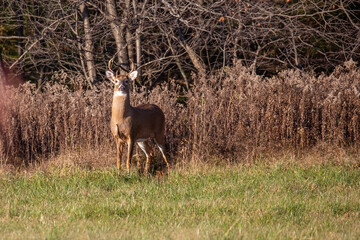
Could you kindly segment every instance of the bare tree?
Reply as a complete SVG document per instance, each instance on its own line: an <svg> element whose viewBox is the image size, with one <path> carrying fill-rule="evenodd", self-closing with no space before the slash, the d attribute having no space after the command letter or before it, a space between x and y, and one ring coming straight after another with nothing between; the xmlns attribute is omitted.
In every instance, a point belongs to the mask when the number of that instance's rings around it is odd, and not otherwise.
<svg viewBox="0 0 360 240"><path fill-rule="evenodd" d="M6 84L6 74L2 58L2 49L0 46L0 92L2 92L5 84Z"/></svg>
<svg viewBox="0 0 360 240"><path fill-rule="evenodd" d="M88 9L86 3L86 1L85 1L81 3L79 7L82 15L83 21L85 40L84 39L85 45L84 43L85 60L87 68L87 72L84 73L88 82L90 86L94 84L96 76L95 66L93 53L94 47L91 30L91 28Z"/></svg>
<svg viewBox="0 0 360 240"><path fill-rule="evenodd" d="M40 78L46 80L50 79L54 72L65 71L70 79L86 79L87 86L93 84L96 77L102 78L108 60L116 55L119 65L126 70L129 66L129 60L133 61L142 73L137 83L149 87L172 78L183 80L175 81L187 89L191 88L193 72L203 75L208 75L241 60L242 64L253 69L258 74L273 75L284 69L297 68L329 73L339 64L351 58L356 61L360 60L359 10L360 4L354 0L304 1L271 1L219 0L199 1L185 0L181 1L165 0L85 1L81 0L67 1L50 0L45 3L39 0L20 0L15 3L21 7L24 21L20 21L19 15L13 7L14 1L2 0L0 47L4 50L3 55L4 65L9 67L22 66L26 73L27 78L35 81ZM16 33L23 23L23 36ZM17 52L20 41L23 53Z"/></svg>
<svg viewBox="0 0 360 240"><path fill-rule="evenodd" d="M128 50L126 40L126 26L125 19L120 20L117 13L116 8L115 0L106 0L106 6L108 14L108 19L109 19L112 32L115 39L116 46L118 59L119 64L126 67L127 68L129 64L128 63ZM129 1L130 0L126 0L127 6ZM122 68L121 71L123 72Z"/></svg>

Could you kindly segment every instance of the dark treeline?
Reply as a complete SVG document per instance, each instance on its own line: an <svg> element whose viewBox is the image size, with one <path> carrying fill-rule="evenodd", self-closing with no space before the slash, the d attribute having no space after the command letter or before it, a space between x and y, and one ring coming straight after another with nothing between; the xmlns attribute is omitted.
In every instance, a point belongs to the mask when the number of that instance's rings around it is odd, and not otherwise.
<svg viewBox="0 0 360 240"><path fill-rule="evenodd" d="M1 79L11 83L15 79L30 80L41 86L56 74L66 73L65 83L75 87L89 87L104 80L104 72L108 62L112 57L119 70L127 71L132 61L142 71L137 81L138 86L152 87L173 77L184 89L191 88L193 82L190 74L209 75L225 66L232 66L240 59L242 64L258 74L273 75L284 69L295 68L330 73L336 65L350 59L359 61L360 31L359 11L360 4L354 0L309 1L305 0L262 0L257 1L231 0L109 0L50 0L46 1L34 0L1 0L0 31L0 49L2 53L0 72Z"/></svg>

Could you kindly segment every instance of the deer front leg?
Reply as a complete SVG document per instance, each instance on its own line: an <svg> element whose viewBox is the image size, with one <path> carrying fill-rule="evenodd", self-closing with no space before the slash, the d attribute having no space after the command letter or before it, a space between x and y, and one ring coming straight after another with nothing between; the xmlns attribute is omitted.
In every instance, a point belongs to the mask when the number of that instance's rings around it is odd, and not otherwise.
<svg viewBox="0 0 360 240"><path fill-rule="evenodd" d="M123 143L120 139L116 138L116 142L117 156L117 169L118 173L119 173L121 165L121 161L123 152L124 141Z"/></svg>
<svg viewBox="0 0 360 240"><path fill-rule="evenodd" d="M127 162L127 171L129 175L130 173L130 168L131 160L133 153L134 141L133 139L129 139L128 144Z"/></svg>

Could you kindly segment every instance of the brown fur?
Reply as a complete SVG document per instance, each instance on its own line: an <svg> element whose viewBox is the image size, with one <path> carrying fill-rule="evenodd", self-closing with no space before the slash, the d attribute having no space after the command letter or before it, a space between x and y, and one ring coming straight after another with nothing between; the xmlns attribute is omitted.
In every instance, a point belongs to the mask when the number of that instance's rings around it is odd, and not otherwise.
<svg viewBox="0 0 360 240"><path fill-rule="evenodd" d="M112 133L116 140L117 152L117 167L120 171L121 159L124 145L126 142L128 146L127 163L127 171L130 172L130 167L134 144L137 140L142 139L143 147L142 149L145 153L147 158L146 163L145 172L149 171L151 156L151 149L148 143L149 139L154 139L161 151L164 159L168 167L168 161L165 155L164 148L165 144L164 135L165 119L164 114L160 108L153 104L144 104L137 107L132 107L130 104L130 79L126 76L117 76L112 79L115 83L114 90L114 94L112 106L112 118L111 116L110 126ZM122 88L126 95L118 96L116 94L122 86Z"/></svg>

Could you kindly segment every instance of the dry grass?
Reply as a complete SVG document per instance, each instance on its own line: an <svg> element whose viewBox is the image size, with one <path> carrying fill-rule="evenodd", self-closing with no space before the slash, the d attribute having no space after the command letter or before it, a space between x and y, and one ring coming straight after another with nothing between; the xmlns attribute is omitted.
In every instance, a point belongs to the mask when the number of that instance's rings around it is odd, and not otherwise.
<svg viewBox="0 0 360 240"><path fill-rule="evenodd" d="M144 92L132 94L132 105L147 102L158 104L165 113L167 121L167 147L172 158L181 163L193 160L198 161L211 161L212 157L229 160L258 158L260 154L273 153L291 148L295 152L313 148L326 149L336 147L340 149L351 149L351 154L357 154L360 137L360 73L354 62L350 61L335 69L330 76L321 75L317 77L312 74L298 71L285 71L274 77L264 79L251 73L240 64L231 69L225 69L224 74L213 75L206 79L195 79L191 94L182 95L181 90L171 84L159 85L148 96ZM55 156L59 153L68 154L83 153L86 158L105 165L115 145L109 129L111 109L112 87L105 83L92 90L74 92L67 87L56 83L48 84L41 90L37 90L34 85L27 83L17 88L8 89L0 96L0 145L2 162L25 165L37 159L42 159Z"/></svg>

